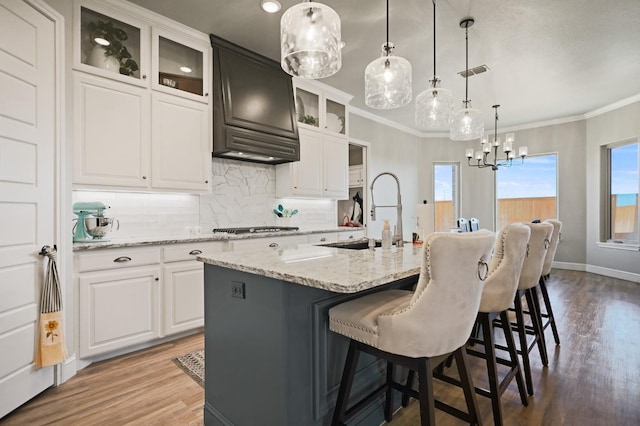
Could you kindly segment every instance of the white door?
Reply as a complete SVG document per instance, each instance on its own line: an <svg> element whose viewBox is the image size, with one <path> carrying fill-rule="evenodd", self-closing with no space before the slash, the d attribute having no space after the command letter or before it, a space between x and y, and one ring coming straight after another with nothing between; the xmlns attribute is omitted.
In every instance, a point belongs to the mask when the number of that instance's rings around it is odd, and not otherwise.
<svg viewBox="0 0 640 426"><path fill-rule="evenodd" d="M25 2L13 0L0 0L0 418L54 383L53 366L36 370L34 364L36 346L39 290L43 279L44 261L38 254L43 244L53 245L55 212L55 170L54 165L55 131L55 28L54 23Z"/></svg>

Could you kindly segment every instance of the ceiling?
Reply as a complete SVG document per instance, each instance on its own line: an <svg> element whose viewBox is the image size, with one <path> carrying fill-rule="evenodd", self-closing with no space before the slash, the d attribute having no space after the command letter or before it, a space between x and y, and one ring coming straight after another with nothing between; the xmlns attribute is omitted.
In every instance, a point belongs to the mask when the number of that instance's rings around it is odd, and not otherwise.
<svg viewBox="0 0 640 426"><path fill-rule="evenodd" d="M500 104L500 128L578 116L640 93L640 0L619 0L612 2L596 0L438 0L437 5L437 72L442 81L442 86L453 90L456 109L460 108L465 95L465 81L457 72L465 70L465 51L464 30L459 25L460 19L471 16L476 24L469 29L469 68L486 64L490 71L469 78L469 98L473 107L482 110L486 128L493 128L493 104ZM260 0L131 0L137 4L203 32L214 34L278 61L280 57L279 43L280 17L285 10L300 1L280 0L283 10L271 16L260 9ZM327 0L322 2L333 8L341 16L342 38L345 42L342 68L338 73L320 81L354 95L351 105L419 131L414 122L414 102L396 110L374 110L364 104L364 68L380 54L380 48L385 39L385 0ZM390 0L390 40L396 45L395 54L410 60L413 70L413 97L428 87L428 81L433 75L433 5L431 0Z"/></svg>

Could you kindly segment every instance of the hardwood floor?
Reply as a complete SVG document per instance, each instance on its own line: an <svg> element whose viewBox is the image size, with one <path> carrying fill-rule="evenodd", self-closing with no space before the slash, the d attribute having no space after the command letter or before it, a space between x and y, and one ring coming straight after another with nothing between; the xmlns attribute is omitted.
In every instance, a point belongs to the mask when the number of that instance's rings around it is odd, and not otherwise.
<svg viewBox="0 0 640 426"><path fill-rule="evenodd" d="M505 425L640 425L640 284L582 272L553 270L548 287L560 333L561 345L555 346L551 332L547 328L546 340L549 353L549 367L543 369L536 350L531 353L535 395L529 398L529 407L522 406L514 382L502 397ZM203 348L203 336L199 334L149 349L91 365L59 387L48 390L0 421L4 425L202 425L204 391L200 386L171 361L174 357ZM395 426L419 425L419 415L415 401L408 409L397 411L391 424ZM435 390L436 397L465 408L461 390L440 383ZM493 424L489 399L477 396L484 424ZM486 369L480 360L471 358L476 384L485 384ZM460 425L461 421L436 410L437 425Z"/></svg>

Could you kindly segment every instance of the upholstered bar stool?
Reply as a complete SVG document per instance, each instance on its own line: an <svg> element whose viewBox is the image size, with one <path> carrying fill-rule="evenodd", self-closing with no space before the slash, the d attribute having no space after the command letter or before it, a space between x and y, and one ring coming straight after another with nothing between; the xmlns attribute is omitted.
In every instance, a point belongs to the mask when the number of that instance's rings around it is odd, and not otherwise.
<svg viewBox="0 0 640 426"><path fill-rule="evenodd" d="M549 248L546 255L541 275L539 281L540 290L542 294L543 300L545 307L545 311L540 313L541 318L546 319L542 324L543 332L550 324L556 345L560 344L559 334L557 328L556 323L548 293L546 283L550 275L552 265L559 242L562 224L558 219L547 219L542 223L550 223L554 226Z"/></svg>
<svg viewBox="0 0 640 426"><path fill-rule="evenodd" d="M392 395L394 388L420 400L421 425L433 425L435 420L432 369L450 354L454 353L459 371L467 404L468 414L439 402L437 407L472 424L480 424L481 420L478 415L473 384L467 368L465 345L476 318L495 234L485 229L474 233L433 233L428 236L423 245L423 262L417 286L414 291L392 290L375 293L337 305L329 311L330 329L351 339L335 409L332 425L341 425L382 392L386 392L385 417L390 422L392 414ZM347 406L360 352L365 352L387 361L386 383L349 408ZM418 372L419 388L417 392L393 380L394 365L400 365Z"/></svg>
<svg viewBox="0 0 640 426"><path fill-rule="evenodd" d="M529 395L534 395L529 354L537 345L543 366L548 366L547 352L539 314L539 304L536 290L546 254L550 244L550 240L553 230L553 225L546 223L525 223L531 230L526 256L524 260L517 290L514 300L514 308L516 316L516 322L511 325L518 333L520 345L518 351L521 356L527 390ZM523 313L528 313L531 321L531 326L526 325ZM525 296L529 311L524 311L522 303L522 296ZM533 335L533 340L529 343L526 335ZM505 346L495 345L499 349L507 350Z"/></svg>
<svg viewBox="0 0 640 426"><path fill-rule="evenodd" d="M484 351L480 352L473 347L467 347L467 353L485 359L487 366L489 385L489 390L476 387L476 393L491 399L495 426L503 424L500 398L515 377L522 404L528 405L526 389L517 354L515 343L508 319L507 311L512 305L517 289L530 235L530 228L520 223L516 223L503 227L497 235L488 275L482 295L476 323L482 330L482 339L478 339L472 336L471 342L483 344ZM499 317L505 338L509 359L497 358L494 346L493 320ZM498 363L509 367L509 370L500 382L497 367Z"/></svg>

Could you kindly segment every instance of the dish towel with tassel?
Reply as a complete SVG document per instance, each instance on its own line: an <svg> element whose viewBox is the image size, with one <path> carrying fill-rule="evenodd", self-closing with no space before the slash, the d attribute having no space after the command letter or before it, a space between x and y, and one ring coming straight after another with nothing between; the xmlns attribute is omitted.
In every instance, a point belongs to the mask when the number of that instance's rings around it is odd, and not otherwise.
<svg viewBox="0 0 640 426"><path fill-rule="evenodd" d="M48 257L48 263L40 302L39 335L39 342L35 361L38 368L58 364L65 360L66 356L66 349L62 318L62 300L59 277L56 262L56 250L45 245L40 253Z"/></svg>

